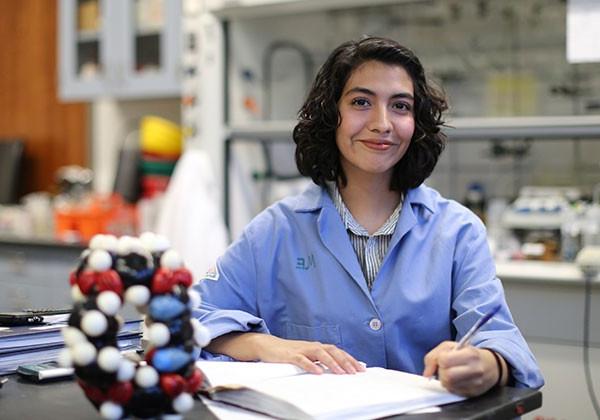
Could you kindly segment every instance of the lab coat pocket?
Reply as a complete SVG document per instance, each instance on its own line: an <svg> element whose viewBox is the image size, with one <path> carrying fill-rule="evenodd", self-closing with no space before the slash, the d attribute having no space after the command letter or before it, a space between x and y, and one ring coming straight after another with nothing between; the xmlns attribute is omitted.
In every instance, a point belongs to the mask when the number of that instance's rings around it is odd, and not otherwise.
<svg viewBox="0 0 600 420"><path fill-rule="evenodd" d="M292 323L285 323L286 339L313 341L318 341L322 343L335 345L339 347L342 343L340 331L338 325L331 325L309 326Z"/></svg>

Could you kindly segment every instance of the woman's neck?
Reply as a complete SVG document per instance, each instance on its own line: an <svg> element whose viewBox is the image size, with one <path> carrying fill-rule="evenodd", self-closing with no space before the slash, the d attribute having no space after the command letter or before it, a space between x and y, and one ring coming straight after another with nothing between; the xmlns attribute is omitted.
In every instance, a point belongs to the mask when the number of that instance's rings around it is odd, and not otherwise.
<svg viewBox="0 0 600 420"><path fill-rule="evenodd" d="M340 193L346 206L356 221L368 231L370 235L376 232L387 220L399 204L401 197L400 192L389 190L389 180L382 182L381 177L363 178L359 180L348 180L346 187L339 187Z"/></svg>

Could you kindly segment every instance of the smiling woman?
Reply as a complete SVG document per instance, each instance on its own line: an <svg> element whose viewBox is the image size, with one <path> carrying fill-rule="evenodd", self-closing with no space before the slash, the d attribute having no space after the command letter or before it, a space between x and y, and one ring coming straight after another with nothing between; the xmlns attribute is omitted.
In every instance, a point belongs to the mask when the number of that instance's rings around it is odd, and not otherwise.
<svg viewBox="0 0 600 420"><path fill-rule="evenodd" d="M369 70L387 68L391 73L398 72L399 79L394 79L394 86L404 84L397 93L391 88L380 88L393 102L386 105L411 112L415 123L411 141L406 151L407 156L395 165L394 175L391 180L391 190L401 191L419 186L431 173L444 147L446 136L440 131L443 124L442 114L447 108L446 98L440 90L426 79L425 72L419 60L412 51L392 41L393 45L387 39L371 37L357 42L346 42L332 52L317 75L307 99L299 113L299 122L294 130L294 140L298 146L296 150L296 162L301 173L312 178L316 184L323 185L327 181L340 181L345 184L347 175L340 166L339 149L331 140L335 138L340 124L345 124L341 115L344 98L352 90L356 100L355 106L371 105L366 94L371 93L367 86L349 86L358 76L367 77L367 73L363 67L369 62ZM372 83L376 83L382 74L371 76Z"/></svg>
<svg viewBox="0 0 600 420"><path fill-rule="evenodd" d="M444 198L423 184L434 168L446 141L441 129L446 102L442 93L427 81L423 67L412 51L387 38L367 38L342 44L332 52L319 71L300 113L294 132L297 166L302 174L311 177L315 184L300 194L279 201L258 215L246 228L241 237L216 261L215 272L197 285L205 301L196 314L209 329L213 340L201 357L293 363L312 373L321 374L324 367L337 374L352 374L363 370L361 363L431 376L437 372L443 385L451 391L467 396L480 395L495 386L539 387L544 383L531 352L513 321L488 247L484 225L474 214L456 202ZM479 318L497 305L501 309L472 337L471 344L456 350L456 344Z"/></svg>
<svg viewBox="0 0 600 420"><path fill-rule="evenodd" d="M336 144L341 154L341 165L347 180L350 185L363 181L377 185L390 186L393 168L405 154L414 133L413 96L413 84L410 76L402 67L389 65L376 61L367 61L359 66L348 79L338 105L340 116L340 124L336 132Z"/></svg>

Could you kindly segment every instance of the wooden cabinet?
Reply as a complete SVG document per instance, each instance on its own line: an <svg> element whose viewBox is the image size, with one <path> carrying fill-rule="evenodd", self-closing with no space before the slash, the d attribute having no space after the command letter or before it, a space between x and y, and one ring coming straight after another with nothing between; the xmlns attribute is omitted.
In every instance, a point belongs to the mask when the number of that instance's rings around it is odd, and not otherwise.
<svg viewBox="0 0 600 420"><path fill-rule="evenodd" d="M59 93L62 100L91 100L103 96L129 99L138 98L178 96L180 92L181 1L175 0L60 0L59 19Z"/></svg>
<svg viewBox="0 0 600 420"><path fill-rule="evenodd" d="M60 103L57 97L58 59L57 43L58 1L21 0L17 1L0 1L0 16L4 24L0 24L0 49L2 57L0 61L0 139L20 138L25 142L24 160L20 175L20 187L19 196L36 191L55 191L54 174L59 167L67 165L88 166L88 106L84 103Z"/></svg>

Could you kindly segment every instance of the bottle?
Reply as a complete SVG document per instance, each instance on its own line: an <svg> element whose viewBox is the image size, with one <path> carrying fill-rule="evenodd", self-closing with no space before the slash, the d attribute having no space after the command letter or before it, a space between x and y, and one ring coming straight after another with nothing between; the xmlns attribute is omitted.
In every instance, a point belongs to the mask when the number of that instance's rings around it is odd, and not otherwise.
<svg viewBox="0 0 600 420"><path fill-rule="evenodd" d="M564 215L561 227L561 257L563 261L574 261L580 249L580 224L575 210L571 207L567 207L564 211Z"/></svg>
<svg viewBox="0 0 600 420"><path fill-rule="evenodd" d="M486 202L485 191L483 185L474 181L473 183L469 184L465 197L464 201L464 205L472 211L485 223L485 216Z"/></svg>
<svg viewBox="0 0 600 420"><path fill-rule="evenodd" d="M592 203L587 209L583 221L581 228L582 238L582 247L589 246L600 246L600 204L596 203Z"/></svg>

